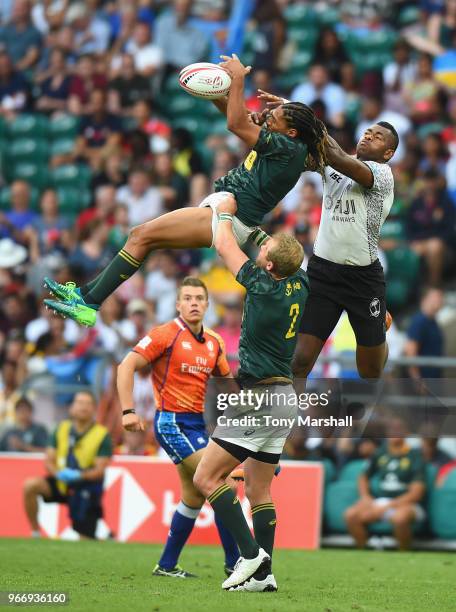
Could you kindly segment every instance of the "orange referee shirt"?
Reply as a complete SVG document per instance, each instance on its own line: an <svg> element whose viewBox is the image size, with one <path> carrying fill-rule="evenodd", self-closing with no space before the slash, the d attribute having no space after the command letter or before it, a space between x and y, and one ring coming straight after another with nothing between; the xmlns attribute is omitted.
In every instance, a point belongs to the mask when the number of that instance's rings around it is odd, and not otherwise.
<svg viewBox="0 0 456 612"><path fill-rule="evenodd" d="M204 401L208 380L211 374L222 376L229 374L230 370L226 356L224 343L221 337L210 329L204 329L201 338L204 342L198 340L181 318L176 318L170 322L152 329L138 343L133 350L141 355L149 362L153 364L152 381L157 409L175 412L202 412L204 408Z"/></svg>

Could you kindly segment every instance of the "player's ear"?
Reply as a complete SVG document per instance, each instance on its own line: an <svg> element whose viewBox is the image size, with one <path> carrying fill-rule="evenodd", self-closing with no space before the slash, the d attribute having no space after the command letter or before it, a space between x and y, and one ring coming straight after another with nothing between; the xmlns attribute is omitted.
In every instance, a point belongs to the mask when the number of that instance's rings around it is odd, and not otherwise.
<svg viewBox="0 0 456 612"><path fill-rule="evenodd" d="M296 138L298 135L298 133L296 129L294 128L289 128L287 131L287 135L291 137L292 138Z"/></svg>
<svg viewBox="0 0 456 612"><path fill-rule="evenodd" d="M387 149L384 154L384 159L385 161L389 161L392 157L393 156L395 151L392 149Z"/></svg>

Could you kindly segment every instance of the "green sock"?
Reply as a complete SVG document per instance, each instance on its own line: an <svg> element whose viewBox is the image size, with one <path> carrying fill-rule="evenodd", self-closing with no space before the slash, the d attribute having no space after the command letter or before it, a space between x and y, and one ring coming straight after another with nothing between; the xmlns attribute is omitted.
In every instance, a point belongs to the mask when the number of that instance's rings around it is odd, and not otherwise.
<svg viewBox="0 0 456 612"><path fill-rule="evenodd" d="M138 269L142 262L136 259L122 248L106 268L93 280L81 288L81 293L86 303L99 305L125 281L129 279Z"/></svg>
<svg viewBox="0 0 456 612"><path fill-rule="evenodd" d="M226 528L230 531L238 546L242 556L247 559L251 559L257 556L259 551L259 547L252 535L248 526L240 504L239 500L229 486L224 484L213 492L207 499Z"/></svg>
<svg viewBox="0 0 456 612"><path fill-rule="evenodd" d="M252 516L255 539L262 548L272 557L276 524L276 515L275 508L273 503L265 503L252 507Z"/></svg>

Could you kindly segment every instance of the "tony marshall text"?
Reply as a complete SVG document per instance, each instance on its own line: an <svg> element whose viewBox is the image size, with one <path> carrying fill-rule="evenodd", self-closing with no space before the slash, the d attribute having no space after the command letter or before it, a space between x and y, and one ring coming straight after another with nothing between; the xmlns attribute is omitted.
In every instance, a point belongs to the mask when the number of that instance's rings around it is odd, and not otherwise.
<svg viewBox="0 0 456 612"><path fill-rule="evenodd" d="M217 425L224 427L281 427L286 427L291 428L295 426L320 427L336 426L341 427L351 427L353 424L353 416L346 416L343 418L337 418L333 416L325 418L313 418L309 416L299 416L292 418L275 417L271 415L255 416L247 416L236 418L232 418L222 415L217 418Z"/></svg>

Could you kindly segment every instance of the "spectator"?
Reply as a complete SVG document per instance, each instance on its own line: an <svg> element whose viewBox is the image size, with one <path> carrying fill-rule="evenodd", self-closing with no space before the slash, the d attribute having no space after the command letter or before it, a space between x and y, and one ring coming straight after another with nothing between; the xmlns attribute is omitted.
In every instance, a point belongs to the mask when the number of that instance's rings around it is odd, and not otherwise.
<svg viewBox="0 0 456 612"><path fill-rule="evenodd" d="M406 445L404 424L401 419L395 418L390 420L388 428L389 436L385 446L375 453L366 470L359 478L358 484L360 499L346 511L345 516L348 528L358 548L365 548L368 538L368 525L380 520L390 522L400 551L409 549L412 538L412 524L425 518L425 512L422 503L425 492L425 479L424 462L420 453L411 449Z"/></svg>
<svg viewBox="0 0 456 612"><path fill-rule="evenodd" d="M13 117L15 112L20 112L26 107L29 91L29 87L27 81L21 73L13 69L12 63L10 58L6 52L0 50L0 116Z"/></svg>
<svg viewBox="0 0 456 612"><path fill-rule="evenodd" d="M128 238L130 227L128 217L128 207L124 204L117 204L114 211L114 223L110 230L108 238L108 244L113 252L118 252L125 244Z"/></svg>
<svg viewBox="0 0 456 612"><path fill-rule="evenodd" d="M4 213L0 212L0 237L11 237L20 242L25 239L24 230L33 224L37 217L36 213L30 210L30 187L28 183L22 180L17 180L11 186L10 195L11 205L11 209Z"/></svg>
<svg viewBox="0 0 456 612"><path fill-rule="evenodd" d="M24 498L25 510L31 526L33 537L40 537L40 530L38 520L38 497L42 497L45 502L65 504L69 506L69 512L74 530L79 533L81 538L95 538L97 522L103 515L102 507L103 483L105 472L112 454L112 441L107 430L104 426L95 423L96 403L91 393L84 391L76 394L70 409L70 419L61 422L51 437L45 460L48 476L28 479L24 485ZM69 444L71 439L75 440L73 444Z"/></svg>
<svg viewBox="0 0 456 612"><path fill-rule="evenodd" d="M441 175L442 179L442 187L444 187L444 179L446 170L447 158L447 153L441 135L437 133L431 133L426 136L422 145L422 150L423 156L418 167L419 174L425 174L428 170L432 170Z"/></svg>
<svg viewBox="0 0 456 612"><path fill-rule="evenodd" d="M107 86L107 79L105 75L97 73L94 58L89 55L83 55L77 61L75 73L71 81L70 86L68 105L69 112L76 115L80 115L84 113L88 113L92 111L90 98L94 89L99 89L104 90Z"/></svg>
<svg viewBox="0 0 456 612"><path fill-rule="evenodd" d="M73 155L74 159L81 158L85 159L92 167L95 171L100 169L109 155L116 151L120 145L122 129L120 119L115 115L108 113L106 109L106 92L101 89L94 89L90 96L90 114L86 115L82 120L79 130L80 135L77 141Z"/></svg>
<svg viewBox="0 0 456 612"><path fill-rule="evenodd" d="M170 145L171 129L166 121L158 117L153 110L149 101L145 100L140 100L134 106L132 115L135 121L136 127L133 132L138 131L147 137L148 143L147 152L160 153L170 150Z"/></svg>
<svg viewBox="0 0 456 612"><path fill-rule="evenodd" d="M67 252L71 249L72 240L70 230L70 222L59 214L59 205L57 193L51 189L47 189L41 197L40 204L41 214L33 220L26 233L29 238L30 255L31 261L36 262L41 256L58 250L63 252Z"/></svg>
<svg viewBox="0 0 456 612"><path fill-rule="evenodd" d="M132 169L128 180L128 184L117 191L117 202L125 204L128 208L130 226L135 226L155 218L163 213L163 198L159 188L151 186L149 176L146 170L141 168Z"/></svg>
<svg viewBox="0 0 456 612"><path fill-rule="evenodd" d="M343 46L335 31L331 28L325 27L320 32L315 48L313 61L324 64L327 69L330 81L341 85L341 69L343 64L350 61Z"/></svg>
<svg viewBox="0 0 456 612"><path fill-rule="evenodd" d="M324 103L328 113L329 119L334 126L339 127L343 125L345 121L346 100L344 91L338 84L331 82L328 70L325 65L319 62L315 62L309 69L308 78L307 82L297 86L291 93L291 100L304 103L310 105L317 100L321 100Z"/></svg>
<svg viewBox="0 0 456 612"><path fill-rule="evenodd" d="M220 325L215 330L222 338L224 342L229 365L232 373L236 376L239 366L238 351L241 328L242 316L242 306L239 301L234 300L223 303L223 313Z"/></svg>
<svg viewBox="0 0 456 612"><path fill-rule="evenodd" d="M100 310L100 316L97 321L95 328L98 334L98 345L106 352L111 354L117 363L121 361L127 352L127 348L133 346L137 340L136 329L132 321L128 319L124 316L125 310L123 304L117 295L113 294L104 302Z"/></svg>
<svg viewBox="0 0 456 612"><path fill-rule="evenodd" d="M163 64L163 54L160 46L152 43L150 27L147 23L138 22L135 26L133 34L133 38L126 46L126 52L134 57L134 66L138 74L146 78L149 78L156 74Z"/></svg>
<svg viewBox="0 0 456 612"><path fill-rule="evenodd" d="M426 464L431 465L438 469L452 461L452 457L447 453L438 447L439 439L438 437L421 437L421 451Z"/></svg>
<svg viewBox="0 0 456 612"><path fill-rule="evenodd" d="M79 55L90 54L101 54L107 51L110 37L110 29L108 24L103 20L92 14L90 8L84 3L80 2L71 5L66 13L66 24L72 28L74 33L74 43Z"/></svg>
<svg viewBox="0 0 456 612"><path fill-rule="evenodd" d="M48 435L46 429L43 425L36 423L33 419L33 404L25 397L21 397L17 402L15 408L15 426L6 431L0 440L0 452L40 452L44 451L47 445Z"/></svg>
<svg viewBox="0 0 456 612"><path fill-rule="evenodd" d="M0 30L0 46L4 47L11 58L14 65L17 70L27 70L33 67L38 60L42 41L40 33L33 25L31 19L31 5L30 0L15 0L14 7L10 23Z"/></svg>
<svg viewBox="0 0 456 612"><path fill-rule="evenodd" d="M407 236L410 242L410 247L425 261L428 273L428 284L437 286L441 283L445 255L454 240L454 207L446 191L441 186L442 178L435 170L431 169L424 173L424 183L421 193L412 203L407 214Z"/></svg>
<svg viewBox="0 0 456 612"><path fill-rule="evenodd" d="M429 17L428 26L428 35L430 40L445 49L450 49L453 45L453 38L456 32L456 4L455 0L446 0L444 3L444 10L441 12L435 12Z"/></svg>
<svg viewBox="0 0 456 612"><path fill-rule="evenodd" d="M14 424L15 416L15 408L18 398L19 400L18 381L16 373L17 362L15 361L4 359L1 367L0 378L0 429L3 430L6 426Z"/></svg>
<svg viewBox="0 0 456 612"><path fill-rule="evenodd" d="M79 231L83 229L88 223L94 220L100 220L107 224L111 228L114 223L114 213L116 205L116 190L113 185L105 184L97 188L95 192L95 205L92 207L81 212L77 219L76 224Z"/></svg>
<svg viewBox="0 0 456 612"><path fill-rule="evenodd" d="M48 309L43 303L42 299L39 300L40 308L37 318L30 321L25 328L25 338L30 345L36 345L39 338L50 331L51 327L51 323L55 318L51 310ZM72 319L65 319L63 327L63 339L65 342L65 346L74 345L80 340L82 330ZM44 295L42 297L44 300Z"/></svg>
<svg viewBox="0 0 456 612"><path fill-rule="evenodd" d="M420 304L420 310L413 316L407 333L408 337L405 347L405 355L409 357L441 357L444 353L444 340L442 332L436 319L436 316L442 307L443 303L443 292L439 289L432 288L424 291ZM415 380L438 378L442 377L442 372L441 368L433 366L409 366L408 371L410 377Z"/></svg>
<svg viewBox="0 0 456 612"><path fill-rule="evenodd" d="M405 116L394 111L384 109L382 99L377 97L369 97L364 99L362 106L362 118L356 129L355 136L358 141L366 130L371 126L381 121L385 121L393 125L399 136L399 143L394 156L394 164L401 162L405 153L404 139L411 129L412 125L409 119Z"/></svg>
<svg viewBox="0 0 456 612"><path fill-rule="evenodd" d="M403 89L404 102L409 110L408 113L415 124L421 125L435 120L439 111L438 95L439 91L439 86L433 74L432 63L432 59L429 55L421 54L418 60L416 77L405 85Z"/></svg>
<svg viewBox="0 0 456 612"><path fill-rule="evenodd" d="M80 240L70 255L69 260L70 265L77 266L81 272L84 279L92 278L100 270L106 266L112 254L107 244L109 232L109 227L100 219L94 219L85 225L80 234Z"/></svg>
<svg viewBox="0 0 456 612"><path fill-rule="evenodd" d="M395 44L393 56L393 61L386 65L383 71L383 78L385 90L385 108L398 113L407 114L408 109L403 97L402 93L405 87L415 79L416 75L416 64L411 59L411 49L408 43L404 39L400 39Z"/></svg>
<svg viewBox="0 0 456 612"><path fill-rule="evenodd" d="M40 85L38 98L35 105L36 110L48 113L52 113L56 111L63 111L66 107L70 89L70 85L71 79L67 71L66 56L64 51L59 48L54 48L50 54L49 68L37 76L37 81Z"/></svg>
<svg viewBox="0 0 456 612"><path fill-rule="evenodd" d="M177 289L178 269L173 254L165 251L159 253L149 260L149 268L154 267L146 276L145 298L155 303L156 321L159 324L166 322L175 315L176 310L175 306L177 295Z"/></svg>
<svg viewBox="0 0 456 612"><path fill-rule="evenodd" d="M173 169L172 158L170 153L166 152L155 155L153 172L154 176L154 184L160 188L166 209L168 211L183 207L188 204L189 196L189 190L187 180Z"/></svg>
<svg viewBox="0 0 456 612"><path fill-rule="evenodd" d="M143 337L151 327L151 320L154 318L151 311L153 310L148 302L142 299L137 298L130 301L127 306L126 309L128 320L132 322L134 326L136 339L139 339ZM147 386L150 390L150 385Z"/></svg>
<svg viewBox="0 0 456 612"><path fill-rule="evenodd" d="M126 167L124 157L120 151L115 151L105 161L102 168L94 175L92 183L92 188L95 192L98 187L106 185L112 186L116 188L119 188L127 182Z"/></svg>
<svg viewBox="0 0 456 612"><path fill-rule="evenodd" d="M174 71L181 68L186 65L204 60L207 54L209 43L208 38L199 30L189 22L190 11L192 4L192 0L173 0L173 8L165 12L157 19L155 29L155 39L156 43L161 50L166 62L168 72Z"/></svg>
<svg viewBox="0 0 456 612"><path fill-rule="evenodd" d="M151 88L149 79L137 72L135 68L134 58L130 55L126 53L122 55L122 61L120 74L109 83L109 90L108 105L110 112L120 115L132 115L133 109L136 102L143 99L148 99L151 94Z"/></svg>

